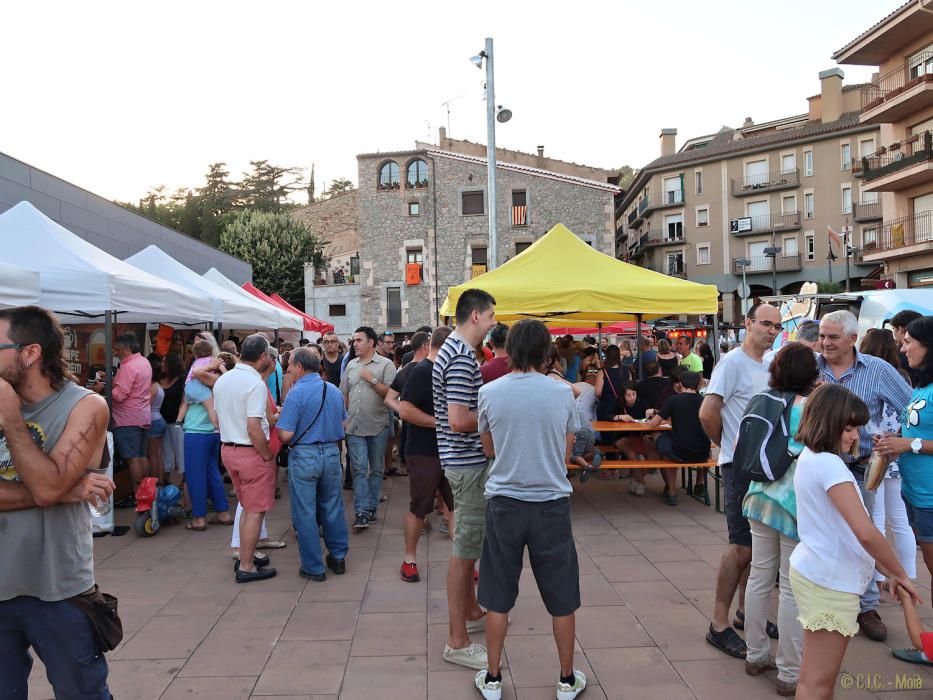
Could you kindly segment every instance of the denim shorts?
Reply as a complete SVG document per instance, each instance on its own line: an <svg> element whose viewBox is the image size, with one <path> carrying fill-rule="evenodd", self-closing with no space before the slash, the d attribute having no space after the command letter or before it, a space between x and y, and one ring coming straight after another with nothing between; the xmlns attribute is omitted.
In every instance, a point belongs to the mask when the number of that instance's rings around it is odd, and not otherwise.
<svg viewBox="0 0 933 700"><path fill-rule="evenodd" d="M147 435L148 438L160 438L165 435L167 428L167 423L163 418L159 417L153 419Z"/></svg>
<svg viewBox="0 0 933 700"><path fill-rule="evenodd" d="M933 509L912 506L905 496L903 499L905 504L909 524L915 529L918 542L933 542Z"/></svg>
<svg viewBox="0 0 933 700"><path fill-rule="evenodd" d="M726 518L730 544L742 546L751 548L752 544L750 528L748 520L743 514L742 505L744 498L747 493L750 481L743 477L734 467L732 463L721 465L724 488L724 510Z"/></svg>
<svg viewBox="0 0 933 700"><path fill-rule="evenodd" d="M116 452L124 459L143 458L147 456L148 428L136 426L114 427L113 432Z"/></svg>

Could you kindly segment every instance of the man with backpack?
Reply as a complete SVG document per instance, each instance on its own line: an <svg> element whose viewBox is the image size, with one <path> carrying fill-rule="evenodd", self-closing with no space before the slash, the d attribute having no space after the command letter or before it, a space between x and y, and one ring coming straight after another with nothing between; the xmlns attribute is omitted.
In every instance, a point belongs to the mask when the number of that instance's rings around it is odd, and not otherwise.
<svg viewBox="0 0 933 700"><path fill-rule="evenodd" d="M706 638L708 642L730 656L744 659L747 645L732 628L728 618L733 597L739 588L738 611L744 615L744 591L751 559L751 536L748 520L742 515L742 502L750 483L734 470L733 456L740 423L751 398L768 387L768 366L763 357L781 330L781 315L778 309L766 304L756 304L749 311L744 323L745 333L742 345L722 357L713 372L700 411L700 420L707 435L714 444L720 445L719 463L725 490L724 506L729 534L729 545L721 560L717 575L714 614Z"/></svg>

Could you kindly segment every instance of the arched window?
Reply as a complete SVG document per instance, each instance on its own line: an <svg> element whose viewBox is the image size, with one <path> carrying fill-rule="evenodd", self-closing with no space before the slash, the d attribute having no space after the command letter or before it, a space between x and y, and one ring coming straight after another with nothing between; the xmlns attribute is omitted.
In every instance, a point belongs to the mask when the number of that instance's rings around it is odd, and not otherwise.
<svg viewBox="0 0 933 700"><path fill-rule="evenodd" d="M427 187L428 183L427 165L425 161L420 159L415 159L408 164L407 171L406 188L423 188Z"/></svg>
<svg viewBox="0 0 933 700"><path fill-rule="evenodd" d="M378 189L383 190L387 190L398 189L400 185L400 170L398 164L393 161L388 161L380 166L379 172Z"/></svg>

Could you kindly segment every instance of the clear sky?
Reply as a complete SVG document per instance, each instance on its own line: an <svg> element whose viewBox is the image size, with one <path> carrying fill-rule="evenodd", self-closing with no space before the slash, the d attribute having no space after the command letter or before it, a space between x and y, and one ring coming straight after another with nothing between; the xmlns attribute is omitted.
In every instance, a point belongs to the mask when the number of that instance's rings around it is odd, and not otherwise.
<svg viewBox="0 0 933 700"><path fill-rule="evenodd" d="M315 162L317 187L338 176L357 180L356 153L410 149L416 139L436 141L437 129L449 121L443 102L450 100L450 136L486 143L482 75L468 60L494 37L497 102L512 108L514 119L497 130L499 146L532 152L541 144L550 156L601 167L640 166L658 156L660 128L678 128L678 147L688 138L741 124L747 115L760 122L806 112L806 97L819 92L818 72L835 65L829 56L901 4L901 0L785 0L777 4L730 0L578 2L478 0L470 2L254 2L200 0L141 2L52 2L33 0L0 5L0 89L0 151L111 199L137 200L152 186L199 186L210 162L226 161L235 176L253 159L267 159L278 165L308 167ZM844 66L847 84L868 79L872 69Z"/></svg>

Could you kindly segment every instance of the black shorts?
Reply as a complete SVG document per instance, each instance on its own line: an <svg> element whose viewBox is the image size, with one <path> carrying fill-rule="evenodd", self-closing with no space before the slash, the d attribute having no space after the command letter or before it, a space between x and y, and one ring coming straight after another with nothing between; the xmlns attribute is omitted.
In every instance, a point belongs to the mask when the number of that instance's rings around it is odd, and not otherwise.
<svg viewBox="0 0 933 700"><path fill-rule="evenodd" d="M435 456L406 454L406 460L410 489L410 512L421 519L434 511L435 495L439 490L448 510L453 510L453 497L450 485L444 474L439 457Z"/></svg>
<svg viewBox="0 0 933 700"><path fill-rule="evenodd" d="M750 481L742 477L735 469L731 463L721 465L721 470L724 486L724 506L729 536L729 543L750 548L752 544L749 522L743 514L742 503L750 485Z"/></svg>
<svg viewBox="0 0 933 700"><path fill-rule="evenodd" d="M528 547L529 559L543 602L551 616L560 617L572 614L580 605L579 568L572 532L571 511L569 498L540 502L528 502L497 495L488 501L485 514L486 534L481 557L478 596L479 603L489 611L505 614L513 608L519 592L519 581L523 563L524 548Z"/></svg>

